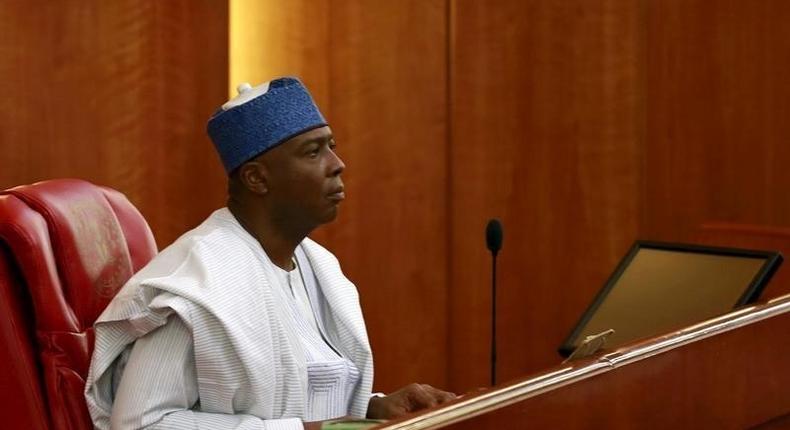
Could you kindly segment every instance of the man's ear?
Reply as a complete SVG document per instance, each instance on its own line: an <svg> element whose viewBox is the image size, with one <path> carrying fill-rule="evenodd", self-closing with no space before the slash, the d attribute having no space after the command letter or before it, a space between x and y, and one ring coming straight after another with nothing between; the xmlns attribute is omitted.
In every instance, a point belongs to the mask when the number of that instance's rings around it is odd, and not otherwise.
<svg viewBox="0 0 790 430"><path fill-rule="evenodd" d="M267 178L268 172L265 165L258 161L249 161L239 167L238 178L243 186L254 194L265 195L268 191L268 182Z"/></svg>

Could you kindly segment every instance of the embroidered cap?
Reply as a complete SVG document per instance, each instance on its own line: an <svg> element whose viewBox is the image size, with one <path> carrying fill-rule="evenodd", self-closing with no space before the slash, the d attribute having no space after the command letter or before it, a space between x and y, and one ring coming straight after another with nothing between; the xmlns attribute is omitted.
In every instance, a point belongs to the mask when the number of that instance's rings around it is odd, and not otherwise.
<svg viewBox="0 0 790 430"><path fill-rule="evenodd" d="M208 120L207 131L217 150L228 175L245 162L295 136L316 128L328 125L318 109L307 89L298 79L286 77L274 80L255 87L243 84L238 87L239 95L226 103Z"/></svg>

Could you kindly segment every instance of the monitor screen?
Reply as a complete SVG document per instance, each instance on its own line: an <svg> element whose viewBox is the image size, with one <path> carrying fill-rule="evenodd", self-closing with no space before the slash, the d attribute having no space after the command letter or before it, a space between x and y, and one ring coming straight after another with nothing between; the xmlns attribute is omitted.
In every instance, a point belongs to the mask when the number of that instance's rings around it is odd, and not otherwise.
<svg viewBox="0 0 790 430"><path fill-rule="evenodd" d="M782 261L782 256L776 252L707 247L692 245L637 241L619 265L559 350L566 357L588 336L615 329L607 339L606 348L611 349L641 338L655 336L723 314L755 300Z"/></svg>

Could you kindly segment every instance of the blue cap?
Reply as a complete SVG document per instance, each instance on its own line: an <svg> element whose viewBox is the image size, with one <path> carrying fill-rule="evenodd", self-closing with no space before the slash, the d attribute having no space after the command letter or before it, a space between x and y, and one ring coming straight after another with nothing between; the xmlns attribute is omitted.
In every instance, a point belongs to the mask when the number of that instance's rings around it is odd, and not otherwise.
<svg viewBox="0 0 790 430"><path fill-rule="evenodd" d="M253 88L246 84L239 85L239 96L224 104L208 121L207 131L217 150L227 173L231 173L243 163L299 134L327 125L326 121L320 112L306 88L298 79L286 77L274 80Z"/></svg>

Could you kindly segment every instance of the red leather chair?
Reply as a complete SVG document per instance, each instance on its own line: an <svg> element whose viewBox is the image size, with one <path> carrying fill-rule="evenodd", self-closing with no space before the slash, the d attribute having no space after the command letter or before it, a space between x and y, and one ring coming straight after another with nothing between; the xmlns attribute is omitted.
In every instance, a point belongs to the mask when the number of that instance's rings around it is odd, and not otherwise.
<svg viewBox="0 0 790 430"><path fill-rule="evenodd" d="M156 246L151 231L141 215L121 193L77 179L59 179L14 188L0 192L0 339L3 343L0 354L4 369L0 374L0 404L3 428L48 429L92 429L83 394L84 386L93 346L93 323L122 285L156 254Z"/></svg>

